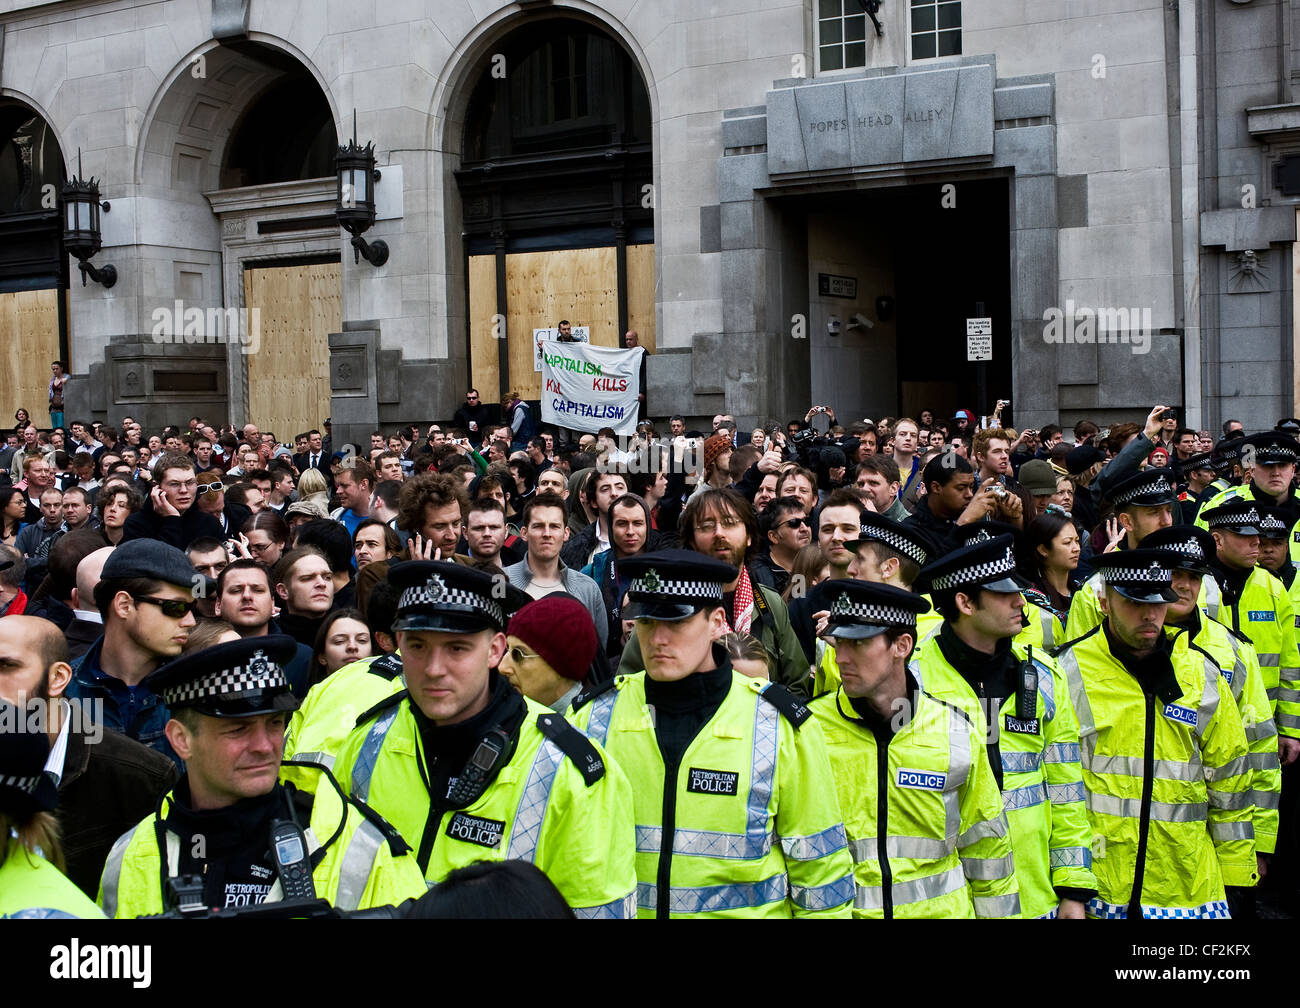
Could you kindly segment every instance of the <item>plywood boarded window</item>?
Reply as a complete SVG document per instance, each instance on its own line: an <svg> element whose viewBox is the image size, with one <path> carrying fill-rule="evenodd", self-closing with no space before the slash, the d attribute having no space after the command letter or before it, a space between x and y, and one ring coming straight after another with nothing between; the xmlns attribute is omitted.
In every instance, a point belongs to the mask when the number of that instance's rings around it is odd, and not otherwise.
<svg viewBox="0 0 1300 1008"><path fill-rule="evenodd" d="M260 345L247 356L249 395L249 420L265 431L274 431L281 441L289 441L299 432L319 427L330 412L330 396L328 334L341 331L341 268L338 262L245 269L245 307L260 310Z"/></svg>
<svg viewBox="0 0 1300 1008"><path fill-rule="evenodd" d="M542 375L534 370L533 329L553 327L564 318L576 326L588 326L592 345L618 347L619 297L615 246L593 248L512 253L505 257L506 279L505 331L508 339L508 373L504 382L499 382L499 328L494 324L498 308L496 298L496 258L491 255L469 256L469 287L472 382L485 400L492 400L501 391L517 390L524 399L539 399ZM627 247L628 276L627 309L630 328L637 330L644 348L655 349L654 245L645 244Z"/></svg>
<svg viewBox="0 0 1300 1008"><path fill-rule="evenodd" d="M0 293L0 331L5 337L0 343L0 425L11 427L13 413L20 407L26 408L37 428L48 428L50 421L48 410L48 388L51 375L50 363L60 357L58 302L61 291L49 289Z"/></svg>

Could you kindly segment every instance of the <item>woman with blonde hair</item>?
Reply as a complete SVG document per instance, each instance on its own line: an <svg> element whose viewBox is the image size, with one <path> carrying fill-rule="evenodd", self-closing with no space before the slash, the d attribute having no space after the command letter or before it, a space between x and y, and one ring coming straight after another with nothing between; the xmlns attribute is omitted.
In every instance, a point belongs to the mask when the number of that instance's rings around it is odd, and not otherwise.
<svg viewBox="0 0 1300 1008"><path fill-rule="evenodd" d="M299 479L298 486L299 500L316 504L328 514L330 510L330 496L327 483L322 473L316 469L310 468L305 470Z"/></svg>
<svg viewBox="0 0 1300 1008"><path fill-rule="evenodd" d="M0 700L0 723L11 726L0 733L0 918L103 919L103 912L63 874L64 860L54 812L57 802L57 787L45 771L50 745L44 731L15 730L12 726L26 723L26 712Z"/></svg>

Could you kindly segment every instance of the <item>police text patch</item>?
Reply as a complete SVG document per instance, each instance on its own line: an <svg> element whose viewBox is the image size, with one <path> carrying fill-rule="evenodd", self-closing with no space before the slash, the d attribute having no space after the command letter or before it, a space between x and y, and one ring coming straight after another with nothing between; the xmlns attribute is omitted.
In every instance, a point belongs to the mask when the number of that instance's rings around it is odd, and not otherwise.
<svg viewBox="0 0 1300 1008"><path fill-rule="evenodd" d="M1253 622L1271 622L1275 621L1276 613L1270 610L1268 611L1248 611L1248 621Z"/></svg>
<svg viewBox="0 0 1300 1008"><path fill-rule="evenodd" d="M897 785L901 787L940 791L944 789L946 782L946 774L940 772L900 768L897 773Z"/></svg>
<svg viewBox="0 0 1300 1008"><path fill-rule="evenodd" d="M1162 711L1167 718L1195 728L1198 721L1198 711L1172 703L1168 703Z"/></svg>
<svg viewBox="0 0 1300 1008"><path fill-rule="evenodd" d="M498 847L501 841L505 822L477 817L458 812L452 818L448 825L446 833L449 837L492 849Z"/></svg>
<svg viewBox="0 0 1300 1008"><path fill-rule="evenodd" d="M1010 733L1040 735L1040 722L1038 718L1026 719L1020 719L1008 714L1005 718L1005 730Z"/></svg>
<svg viewBox="0 0 1300 1008"><path fill-rule="evenodd" d="M732 796L738 794L739 773L691 767L688 772L687 791L696 793Z"/></svg>

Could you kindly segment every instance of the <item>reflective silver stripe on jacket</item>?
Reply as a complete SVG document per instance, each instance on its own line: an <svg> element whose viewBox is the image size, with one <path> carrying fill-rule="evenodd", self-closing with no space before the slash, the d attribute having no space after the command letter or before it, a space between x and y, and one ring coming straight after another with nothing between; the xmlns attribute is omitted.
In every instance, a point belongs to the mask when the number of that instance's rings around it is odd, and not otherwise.
<svg viewBox="0 0 1300 1008"><path fill-rule="evenodd" d="M736 860L762 860L770 852L773 840L768 807L772 796L779 739L780 712L771 704L760 700L755 706L754 741L751 758L750 787L747 804L746 834L676 828L673 839L673 854ZM657 853L663 846L662 827L637 825L636 830L637 851L644 853ZM827 854L848 845L840 823L815 837L790 839L833 844Z"/></svg>
<svg viewBox="0 0 1300 1008"><path fill-rule="evenodd" d="M1096 772L1092 764L1096 745L1096 730L1095 721L1087 695L1079 665L1072 648L1057 656L1057 661L1065 676L1078 723L1080 744L1080 752L1079 759L1081 764Z"/></svg>
<svg viewBox="0 0 1300 1008"><path fill-rule="evenodd" d="M945 838L904 836L891 835L886 838L886 854L889 859L941 860L954 852ZM855 863L878 860L878 837L864 837L852 840L849 844L850 856Z"/></svg>
<svg viewBox="0 0 1300 1008"><path fill-rule="evenodd" d="M975 823L957 838L957 843L960 848L964 848L982 840L1007 836L1008 826L1004 813L995 819Z"/></svg>
<svg viewBox="0 0 1300 1008"><path fill-rule="evenodd" d="M984 918L1003 918L1018 915L1021 911L1020 901L1017 892L1005 895L992 897L975 897L973 901L977 916Z"/></svg>
<svg viewBox="0 0 1300 1008"><path fill-rule="evenodd" d="M1158 779L1181 782L1194 782L1203 779L1203 770L1198 755L1193 762L1187 762L1159 759L1153 761L1153 774ZM1145 766L1143 757L1123 756L1096 757L1091 768L1097 775L1124 776L1143 778L1145 773Z"/></svg>
<svg viewBox="0 0 1300 1008"><path fill-rule="evenodd" d="M358 909L372 873L379 850L386 841L382 833L367 820L362 819L352 836L342 860L336 893L331 903L340 910L349 911ZM327 898L330 894L316 893Z"/></svg>
<svg viewBox="0 0 1300 1008"><path fill-rule="evenodd" d="M563 757L562 751L549 739L544 739L536 754L512 821L510 841L506 855L507 860L523 860L531 862L535 860L540 834L554 779Z"/></svg>
<svg viewBox="0 0 1300 1008"><path fill-rule="evenodd" d="M790 884L790 899L797 906L804 910L817 911L833 909L849 902L854 898L855 888L854 880L851 874L820 886L812 887L802 887Z"/></svg>
<svg viewBox="0 0 1300 1008"><path fill-rule="evenodd" d="M1049 744L1044 748L1042 756L1044 762L1053 763L1078 763L1080 759L1080 746L1076 743L1063 742Z"/></svg>
<svg viewBox="0 0 1300 1008"><path fill-rule="evenodd" d="M1203 737L1211 720L1216 713L1219 702L1219 687L1220 671L1217 665L1209 658L1205 658L1203 664L1204 671L1202 700L1199 707L1197 723L1192 730L1198 739ZM1195 758L1199 762L1199 746Z"/></svg>
<svg viewBox="0 0 1300 1008"><path fill-rule="evenodd" d="M951 729L949 735L949 771L942 796L945 810L945 837L957 837L961 824L960 789L966 784L972 764L971 741L971 726L963 715L956 710L950 708Z"/></svg>
<svg viewBox="0 0 1300 1008"><path fill-rule="evenodd" d="M966 876L961 866L955 865L947 870L938 874L894 884L890 886L893 905L897 907L937 898L964 889L967 884ZM857 885L853 903L856 909L877 910L884 908L884 889L880 886Z"/></svg>
<svg viewBox="0 0 1300 1008"><path fill-rule="evenodd" d="M101 886L103 897L103 910L109 919L116 917L120 876L125 853L136 830L145 826L137 826L120 836L109 852L102 875ZM145 825L152 826L151 822Z"/></svg>
<svg viewBox="0 0 1300 1008"><path fill-rule="evenodd" d="M1027 752L1001 751L1001 758L1003 773L1032 773L1040 767L1040 752Z"/></svg>
<svg viewBox="0 0 1300 1008"><path fill-rule="evenodd" d="M987 859L961 857L962 870L968 879L977 880L993 880L1005 878L1014 873L1013 856L1009 854L1003 857Z"/></svg>
<svg viewBox="0 0 1300 1008"><path fill-rule="evenodd" d="M637 905L635 892L605 904L592 907L576 907L572 910L578 919L628 919L635 918Z"/></svg>
<svg viewBox="0 0 1300 1008"><path fill-rule="evenodd" d="M1082 780L1060 784L1047 783L1047 799L1053 804L1060 804L1072 802L1083 802L1086 798L1086 792Z"/></svg>
<svg viewBox="0 0 1300 1008"><path fill-rule="evenodd" d="M592 701L587 730L588 736L596 740L601 747L605 747L612 718L612 713L619 694L618 688L613 688Z"/></svg>
<svg viewBox="0 0 1300 1008"><path fill-rule="evenodd" d="M1238 840L1253 840L1255 835L1252 821L1239 821L1237 822L1214 822L1209 824L1209 833L1212 840L1216 842L1226 842Z"/></svg>
<svg viewBox="0 0 1300 1008"><path fill-rule="evenodd" d="M1092 853L1089 847L1065 847L1061 848L1051 848L1049 852L1049 864L1051 869L1070 867L1091 867L1092 861Z"/></svg>
<svg viewBox="0 0 1300 1008"><path fill-rule="evenodd" d="M1207 818L1207 802L1189 803L1166 803L1152 801L1150 809L1150 818L1157 821L1180 823L1203 821ZM1095 792L1088 792L1087 799L1090 810L1095 813L1135 819L1139 818L1141 811L1141 798L1120 798Z"/></svg>
<svg viewBox="0 0 1300 1008"><path fill-rule="evenodd" d="M816 834L805 836L781 836L781 845L788 858L802 861L819 859L845 848L848 843L843 825L838 823Z"/></svg>
<svg viewBox="0 0 1300 1008"><path fill-rule="evenodd" d="M387 734L396 720L401 704L397 704L376 721L369 730L356 758L348 785L351 795L363 801L368 801L368 794L374 770Z"/></svg>
<svg viewBox="0 0 1300 1008"><path fill-rule="evenodd" d="M1229 792L1212 789L1208 792L1209 806L1219 810L1234 811L1250 808L1252 804L1252 792L1248 790L1235 792Z"/></svg>
<svg viewBox="0 0 1300 1008"><path fill-rule="evenodd" d="M708 913L759 907L785 899L788 892L787 875L780 873L760 882L701 887L674 887L669 889L669 913ZM637 883L637 900L639 908L649 911L658 911L658 890L654 883Z"/></svg>
<svg viewBox="0 0 1300 1008"><path fill-rule="evenodd" d="M1268 667L1280 667L1280 653L1264 652L1257 652L1258 662L1261 668Z"/></svg>
<svg viewBox="0 0 1300 1008"><path fill-rule="evenodd" d="M1047 800L1047 793L1045 785L1041 780L1022 787L1008 790L1003 792L1004 810L1008 812L1032 807L1042 803Z"/></svg>
<svg viewBox="0 0 1300 1008"><path fill-rule="evenodd" d="M293 754L290 758L295 761L308 762L315 763L324 767L332 772L334 767L335 759L334 755L324 752L299 752Z"/></svg>

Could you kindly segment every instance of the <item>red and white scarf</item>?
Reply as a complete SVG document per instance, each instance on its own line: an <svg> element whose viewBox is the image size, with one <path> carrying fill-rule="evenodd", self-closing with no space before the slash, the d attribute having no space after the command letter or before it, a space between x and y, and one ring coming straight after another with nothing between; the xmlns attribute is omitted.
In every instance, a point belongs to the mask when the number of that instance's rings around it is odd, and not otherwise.
<svg viewBox="0 0 1300 1008"><path fill-rule="evenodd" d="M747 569L742 565L734 594L734 620L728 620L733 630L743 633L748 633L752 624L754 613L754 595Z"/></svg>

